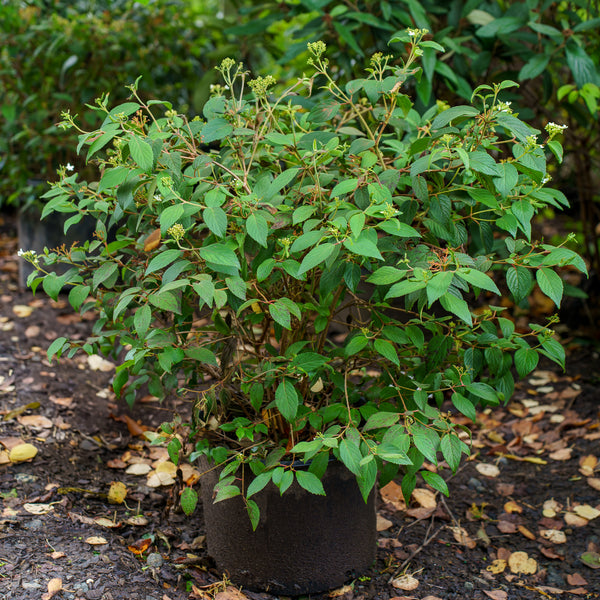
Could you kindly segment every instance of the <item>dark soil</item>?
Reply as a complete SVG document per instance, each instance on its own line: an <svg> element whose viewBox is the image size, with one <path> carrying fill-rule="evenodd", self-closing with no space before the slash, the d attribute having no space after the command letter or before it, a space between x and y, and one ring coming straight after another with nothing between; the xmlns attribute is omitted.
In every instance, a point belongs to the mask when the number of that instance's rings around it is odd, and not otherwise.
<svg viewBox="0 0 600 600"><path fill-rule="evenodd" d="M153 430L176 411L185 413L186 405L161 405L147 400L130 409L116 401L109 387L113 371L94 370L84 355L50 364L44 352L52 340L61 335L85 335L92 323L72 314L66 301L52 302L44 295L17 290L17 245L11 220L6 217L0 223L0 499L0 598L28 600L53 597L47 586L58 588L53 598L69 600L173 600L197 598L272 600L274 596L249 592L236 593L214 566L204 549L201 507L189 518L173 507L176 488L172 485L151 486L148 477L125 472L135 461L155 465L165 457L138 435L134 422ZM452 478L447 470L450 498L428 493L405 509L388 487L379 502L380 528L377 561L363 578L348 581L349 587L319 597L379 599L485 599L600 598L600 567L595 561L600 551L600 518L574 520L567 515L600 508L599 467L591 458L600 454L600 358L590 348L582 346L572 349L566 374L551 366L522 384L512 405L483 414L473 431L474 455ZM498 573L498 559L514 559L517 550L536 562L532 574L513 573L508 565ZM26 462L9 462L7 452L19 442L32 443L39 453ZM123 503L108 502L112 482L125 483L128 493ZM555 516L543 516L544 503L552 499L559 503ZM478 470L483 463L497 467L500 472ZM100 536L107 543L91 544Z"/></svg>

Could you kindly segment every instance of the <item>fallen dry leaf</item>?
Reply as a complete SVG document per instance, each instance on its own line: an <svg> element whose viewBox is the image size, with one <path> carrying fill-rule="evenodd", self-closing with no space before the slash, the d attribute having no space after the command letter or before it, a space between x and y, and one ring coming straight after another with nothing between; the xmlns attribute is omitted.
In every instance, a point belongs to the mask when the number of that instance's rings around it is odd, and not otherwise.
<svg viewBox="0 0 600 600"><path fill-rule="evenodd" d="M491 564L487 566L486 570L494 574L499 574L505 571L507 565L507 561L503 559L495 559Z"/></svg>
<svg viewBox="0 0 600 600"><path fill-rule="evenodd" d="M87 538L86 537L85 542L90 545L103 545L108 543L106 539L100 536L91 536Z"/></svg>
<svg viewBox="0 0 600 600"><path fill-rule="evenodd" d="M585 504L584 505L580 505L573 507L573 512L579 516L587 520L592 520L600 516L600 510L597 509L589 505Z"/></svg>
<svg viewBox="0 0 600 600"><path fill-rule="evenodd" d="M73 402L73 397L60 397L53 395L49 395L49 400L55 404L59 406L66 407L70 407Z"/></svg>
<svg viewBox="0 0 600 600"><path fill-rule="evenodd" d="M506 591L501 590L493 590L489 591L487 590L483 590L486 595L493 600L507 600L508 596Z"/></svg>
<svg viewBox="0 0 600 600"><path fill-rule="evenodd" d="M600 478L587 477L587 481L588 485L589 485L594 489L598 491L600 491Z"/></svg>
<svg viewBox="0 0 600 600"><path fill-rule="evenodd" d="M470 549L476 548L476 541L471 538L465 528L461 527L449 527L450 531L452 531L455 540L460 544Z"/></svg>
<svg viewBox="0 0 600 600"><path fill-rule="evenodd" d="M96 371L109 372L115 369L115 364L105 359L101 356L94 354L87 356L88 367L92 370Z"/></svg>
<svg viewBox="0 0 600 600"><path fill-rule="evenodd" d="M346 585L342 587L341 588L330 591L328 595L331 598L337 598L345 596L349 594L353 594L353 587L349 585Z"/></svg>
<svg viewBox="0 0 600 600"><path fill-rule="evenodd" d="M570 460L573 452L573 448L563 448L553 452L549 454L549 458L553 460L559 461L563 461Z"/></svg>
<svg viewBox="0 0 600 600"><path fill-rule="evenodd" d="M500 474L500 470L496 465L484 463L478 463L476 466L476 470L482 475L488 477L495 478Z"/></svg>
<svg viewBox="0 0 600 600"><path fill-rule="evenodd" d="M27 443L23 443L16 446L12 448L9 452L9 457L10 461L14 463L23 462L29 460L33 458L37 455L38 451L36 447L31 444Z"/></svg>
<svg viewBox="0 0 600 600"><path fill-rule="evenodd" d="M384 531L390 528L393 524L393 522L378 514L377 516L376 529L378 531Z"/></svg>
<svg viewBox="0 0 600 600"><path fill-rule="evenodd" d="M34 338L39 336L41 332L41 330L39 326L35 325L30 325L25 329L24 334L27 338Z"/></svg>
<svg viewBox="0 0 600 600"><path fill-rule="evenodd" d="M598 459L593 455L588 455L580 458L579 463L580 468L579 469L580 473L586 477L592 476L596 467L598 463Z"/></svg>
<svg viewBox="0 0 600 600"><path fill-rule="evenodd" d="M523 511L522 507L514 501L509 501L504 504L504 508L505 512L510 513L522 513Z"/></svg>
<svg viewBox="0 0 600 600"><path fill-rule="evenodd" d="M544 517L552 518L556 516L562 509L562 505L552 498L545 501L543 505L543 513L542 513Z"/></svg>
<svg viewBox="0 0 600 600"><path fill-rule="evenodd" d="M393 480L380 489L381 496L384 502L391 504L397 510L403 511L406 510L406 506L400 485Z"/></svg>
<svg viewBox="0 0 600 600"><path fill-rule="evenodd" d="M135 463L128 466L125 472L128 474L137 475L145 475L149 473L152 469L151 465L144 463Z"/></svg>
<svg viewBox="0 0 600 600"><path fill-rule="evenodd" d="M27 427L31 427L37 429L48 429L53 427L53 422L45 416L41 415L25 415L17 417L17 421L22 425Z"/></svg>
<svg viewBox="0 0 600 600"><path fill-rule="evenodd" d="M406 591L411 591L415 589L419 586L419 582L416 578L409 574L405 574L392 580L391 585L396 588Z"/></svg>
<svg viewBox="0 0 600 600"><path fill-rule="evenodd" d="M581 561L587 566L593 569L600 569L600 553L591 551L583 553L580 557Z"/></svg>
<svg viewBox="0 0 600 600"><path fill-rule="evenodd" d="M17 317L24 318L30 316L34 309L32 306L22 305L15 305L12 307L12 311Z"/></svg>
<svg viewBox="0 0 600 600"><path fill-rule="evenodd" d="M137 526L143 526L147 525L149 521L148 520L145 516L141 515L134 515L136 516L129 517L125 522L130 525Z"/></svg>
<svg viewBox="0 0 600 600"><path fill-rule="evenodd" d="M108 528L117 528L121 526L121 523L117 522L105 517L97 517L92 520L97 524L97 525Z"/></svg>
<svg viewBox="0 0 600 600"><path fill-rule="evenodd" d="M411 498L415 500L421 507L426 508L437 508L437 503L435 495L432 491L425 488L416 488L413 492Z"/></svg>
<svg viewBox="0 0 600 600"><path fill-rule="evenodd" d="M53 551L49 556L53 559L57 559L66 557L66 553L61 551Z"/></svg>
<svg viewBox="0 0 600 600"><path fill-rule="evenodd" d="M569 585L576 586L584 586L588 585L588 583L586 579L578 573L574 573L572 574L567 574L566 578Z"/></svg>
<svg viewBox="0 0 600 600"><path fill-rule="evenodd" d="M582 527L588 525L588 520L571 512L567 512L564 516L564 520L567 525L574 527Z"/></svg>
<svg viewBox="0 0 600 600"><path fill-rule="evenodd" d="M54 578L49 581L47 586L48 592L42 595L42 600L49 600L53 597L59 592L63 589L62 582L62 578Z"/></svg>
<svg viewBox="0 0 600 600"><path fill-rule="evenodd" d="M54 508L52 504L34 503L26 503L22 506L24 510L31 514L42 515L51 512Z"/></svg>
<svg viewBox="0 0 600 600"><path fill-rule="evenodd" d="M547 540L555 544L559 544L566 543L566 536L564 532L556 529L544 529L539 532L542 537Z"/></svg>
<svg viewBox="0 0 600 600"><path fill-rule="evenodd" d="M148 476L146 483L147 486L153 488L164 486L172 485L175 483L175 479L168 473L164 473L153 471Z"/></svg>
<svg viewBox="0 0 600 600"><path fill-rule="evenodd" d="M512 573L517 574L521 573L524 574L534 574L537 570L537 563L534 559L529 557L526 552L518 551L511 554L508 560L508 565Z"/></svg>
<svg viewBox="0 0 600 600"><path fill-rule="evenodd" d="M112 504L119 504L123 503L127 494L127 488L125 484L121 482L112 482L108 494L108 502Z"/></svg>
<svg viewBox="0 0 600 600"><path fill-rule="evenodd" d="M138 540L127 547L133 553L137 555L143 554L150 546L152 542L149 538L145 538Z"/></svg>
<svg viewBox="0 0 600 600"><path fill-rule="evenodd" d="M536 538L535 534L534 534L524 526L522 525L518 525L517 529L522 535L531 540L535 540Z"/></svg>

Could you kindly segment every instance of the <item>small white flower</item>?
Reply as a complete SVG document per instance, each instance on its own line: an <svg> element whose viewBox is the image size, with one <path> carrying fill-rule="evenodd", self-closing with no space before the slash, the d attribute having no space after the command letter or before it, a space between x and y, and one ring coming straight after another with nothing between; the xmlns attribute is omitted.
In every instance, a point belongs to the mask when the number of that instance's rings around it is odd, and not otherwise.
<svg viewBox="0 0 600 600"><path fill-rule="evenodd" d="M20 249L19 249L17 253L18 256L20 257L24 256L25 252L24 250Z"/></svg>
<svg viewBox="0 0 600 600"><path fill-rule="evenodd" d="M545 175L541 182L542 184L543 185L547 183L552 179L549 175Z"/></svg>
<svg viewBox="0 0 600 600"><path fill-rule="evenodd" d="M65 168L69 172L74 170L74 166L72 164L68 163L67 164Z"/></svg>

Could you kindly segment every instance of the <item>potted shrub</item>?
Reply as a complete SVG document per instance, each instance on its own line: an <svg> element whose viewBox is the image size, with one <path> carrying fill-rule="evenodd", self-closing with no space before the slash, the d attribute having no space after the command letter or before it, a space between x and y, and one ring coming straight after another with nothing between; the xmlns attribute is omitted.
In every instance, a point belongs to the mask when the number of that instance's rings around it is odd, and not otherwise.
<svg viewBox="0 0 600 600"><path fill-rule="evenodd" d="M546 206L565 207L565 195L547 186L546 152L561 158L560 126L548 123L546 139L513 114L500 95L514 82L480 86L469 105L437 105L420 115L407 93L423 48L442 49L420 30L408 30L393 37L409 49L404 61L376 53L364 78L341 83L328 65L323 42L308 44L314 73L275 93L272 76L250 79L243 66L228 58L217 68L225 79L204 107L203 118L187 119L167 102L144 102L133 84L131 100L111 109L101 100L95 110L105 117L99 130L81 133L79 144L99 167L100 177L90 184L67 172L46 195L45 214L56 210L70 214L67 227L90 214L96 221L95 237L80 245L24 254L36 268L28 283L54 297L68 283L70 304L78 311L98 310L94 331L86 341L56 339L48 349L49 358L83 352L113 354L119 361L112 386L130 403L143 385L157 397L176 391L191 400L192 420L185 434L167 423L154 440L167 443L172 459L200 460L215 479L204 492L205 512L216 506L243 510L247 533L237 515L219 533L209 531L209 550L238 583L289 593L311 592L341 583L349 570L361 571L375 555L373 488L400 474L405 497L409 498L418 478L447 495L442 466L455 471L469 448L449 414L449 406L474 420L477 407L505 402L513 392L515 376L524 377L536 367L540 354L562 365L565 353L549 326L533 324L527 332L516 328L502 299L524 302L535 284L559 306L564 286L556 267L569 265L585 272L585 264L573 250L536 241L531 220ZM362 518L369 551L333 563L330 581L307 582L340 548L316 548L313 525L341 516L335 506L324 504L325 518L301 517L299 543L289 537L287 525L269 523L271 510L294 522L302 502L282 511L274 505L304 490L318 497L340 485L368 502L355 518ZM188 486L180 496L186 512L193 510L198 495ZM58 262L71 267L63 276L47 271L45 265ZM271 553L258 570L250 562L261 549ZM341 515L343 536L358 525ZM230 559L231 545L242 548L242 559ZM338 469L342 483L331 483L327 477ZM292 574L268 569L292 564ZM321 563L303 568L313 553Z"/></svg>

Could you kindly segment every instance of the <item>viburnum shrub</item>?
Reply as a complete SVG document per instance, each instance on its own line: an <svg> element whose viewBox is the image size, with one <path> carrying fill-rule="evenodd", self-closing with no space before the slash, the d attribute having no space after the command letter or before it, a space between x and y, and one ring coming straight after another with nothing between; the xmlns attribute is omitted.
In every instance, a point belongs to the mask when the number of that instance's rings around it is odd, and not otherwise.
<svg viewBox="0 0 600 600"><path fill-rule="evenodd" d="M154 439L167 443L174 461L183 453L192 461L202 456L222 466L215 501L242 494L254 526L259 522L253 495L271 482L284 492L294 481L314 494L324 494L320 479L333 457L354 473L363 496L401 471L404 495L410 496L419 475L435 489L448 493L443 477L423 461L439 467L442 458L454 472L469 449L468 436L453 423L449 407L474 420L477 407L506 402L513 392L515 374L523 378L535 368L541 354L563 366L565 353L549 327L536 324L522 332L501 306L505 296L522 303L536 284L558 307L564 290L558 267L587 268L575 251L536 240L531 221L543 208L567 206L564 194L547 186L547 155L561 159L560 127L550 123L544 135L522 122L499 97L513 82L478 87L470 105L437 105L420 115L404 90L407 79L421 75L417 60L424 48L443 49L420 30L407 30L394 36L409 49L405 60L374 54L363 79L339 82L321 41L309 44L313 74L276 93L272 76L250 79L243 66L228 58L218 68L224 80L204 107L204 118L189 121L166 102L144 102L132 85L132 100L109 110L103 99L94 110L105 115L101 129L81 133L80 144L99 168L99 180L89 184L66 172L47 194L46 211L71 212L67 227L89 214L97 220L95 238L81 246L58 248L41 256L25 253L38 269L28 280L55 298L64 286L70 286L69 299L75 311L98 311L92 334L86 341L56 339L48 350L48 357L112 352L119 360L112 386L131 403L142 386L158 397L176 391L194 405L190 431L166 423ZM63 276L45 271L44 265L59 262L72 266ZM192 510L197 494L190 487L181 495L185 510ZM248 463L255 476L249 485L239 476L241 463ZM310 469L296 469L297 461L310 462Z"/></svg>

